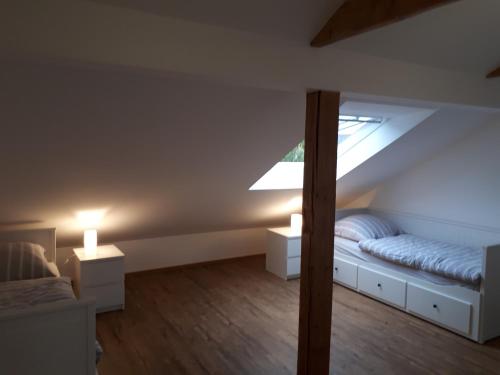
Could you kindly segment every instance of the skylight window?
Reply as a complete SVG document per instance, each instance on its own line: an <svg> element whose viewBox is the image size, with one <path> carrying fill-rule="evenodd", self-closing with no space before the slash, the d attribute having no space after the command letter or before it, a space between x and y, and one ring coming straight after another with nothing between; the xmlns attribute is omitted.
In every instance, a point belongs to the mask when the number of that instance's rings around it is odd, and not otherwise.
<svg viewBox="0 0 500 375"><path fill-rule="evenodd" d="M339 149L341 145L350 137L356 134L359 136L360 131L363 130L363 133L366 133L367 129L376 129L383 122L383 118L363 116L347 115L339 115L339 126L338 139ZM361 136L360 139L365 137Z"/></svg>
<svg viewBox="0 0 500 375"><path fill-rule="evenodd" d="M338 134L339 154L343 153L368 135L383 123L383 118L377 117L360 116L352 115L339 115L339 130ZM286 155L285 155L281 162L304 162L304 141L302 141ZM348 145L341 146L352 136L356 139L351 139Z"/></svg>
<svg viewBox="0 0 500 375"><path fill-rule="evenodd" d="M423 108L397 106L381 104L348 101L342 104L339 124L337 157L337 181L382 150L429 117L435 110ZM255 183L251 186L249 190L284 190L301 189L303 185L304 161L304 140L289 152Z"/></svg>
<svg viewBox="0 0 500 375"><path fill-rule="evenodd" d="M304 162L304 147L305 141L303 140L294 148L287 154L285 156L281 161L284 162Z"/></svg>

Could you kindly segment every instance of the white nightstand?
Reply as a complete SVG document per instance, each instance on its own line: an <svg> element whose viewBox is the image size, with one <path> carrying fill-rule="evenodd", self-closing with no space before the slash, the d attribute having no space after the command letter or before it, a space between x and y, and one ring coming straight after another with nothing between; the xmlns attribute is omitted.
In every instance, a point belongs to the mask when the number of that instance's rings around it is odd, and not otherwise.
<svg viewBox="0 0 500 375"><path fill-rule="evenodd" d="M266 256L266 270L286 280L299 277L300 273L301 247L301 235L293 232L290 227L284 227L280 228L269 228L267 232L268 234L268 246Z"/></svg>
<svg viewBox="0 0 500 375"><path fill-rule="evenodd" d="M124 255L115 245L106 245L104 246L98 246L96 254L91 256L86 255L83 248L73 249L76 257L75 287L79 298L92 297L96 297L96 312L101 312L124 309Z"/></svg>

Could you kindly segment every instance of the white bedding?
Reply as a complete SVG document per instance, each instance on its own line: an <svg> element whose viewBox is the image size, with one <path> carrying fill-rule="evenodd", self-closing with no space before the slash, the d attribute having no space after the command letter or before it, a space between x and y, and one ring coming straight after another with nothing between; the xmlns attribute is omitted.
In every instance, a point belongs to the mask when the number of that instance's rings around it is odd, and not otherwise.
<svg viewBox="0 0 500 375"><path fill-rule="evenodd" d="M368 264L374 264L380 266L414 277L439 285L452 286L452 285L465 286L471 288L475 288L475 286L449 278L444 277L420 270L414 269L386 261L364 252L360 248L358 242L335 236L335 242L334 246L335 254L346 255Z"/></svg>
<svg viewBox="0 0 500 375"><path fill-rule="evenodd" d="M387 237L379 239L370 239L362 241L358 244L361 250L381 259L408 267L429 272L438 275L453 279L469 284L477 285L481 282L482 262L482 250L424 238L407 234L402 235Z"/></svg>
<svg viewBox="0 0 500 375"><path fill-rule="evenodd" d="M8 242L0 244L0 282L9 281L31 279L50 277L55 277L59 275L56 267L54 268L47 260L45 256L46 250L39 244L23 241L17 242Z"/></svg>
<svg viewBox="0 0 500 375"><path fill-rule="evenodd" d="M75 299L71 285L71 280L66 277L48 277L46 278L0 282L0 311L18 309L24 309L41 304L70 299Z"/></svg>

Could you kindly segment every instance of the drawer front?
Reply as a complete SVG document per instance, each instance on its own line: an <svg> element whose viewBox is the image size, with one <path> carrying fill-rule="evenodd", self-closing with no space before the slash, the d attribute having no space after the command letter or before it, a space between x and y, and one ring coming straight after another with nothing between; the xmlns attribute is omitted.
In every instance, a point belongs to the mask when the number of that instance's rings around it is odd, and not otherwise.
<svg viewBox="0 0 500 375"><path fill-rule="evenodd" d="M406 281L372 270L359 266L358 269L358 287L360 291L394 305L404 308L406 303Z"/></svg>
<svg viewBox="0 0 500 375"><path fill-rule="evenodd" d="M429 319L444 326L469 335L470 327L470 322L472 305L470 303L428 290L409 283L408 285L407 306L408 311Z"/></svg>
<svg viewBox="0 0 500 375"><path fill-rule="evenodd" d="M96 301L96 308L99 312L105 310L109 307L116 307L114 306L124 305L124 283L117 283L115 284L109 284L104 286L94 287L84 287L80 289L80 298L91 297L95 297Z"/></svg>
<svg viewBox="0 0 500 375"><path fill-rule="evenodd" d="M358 282L358 266L353 263L339 259L335 257L334 260L334 266L333 279L339 283L344 284L353 288L357 288Z"/></svg>
<svg viewBox="0 0 500 375"><path fill-rule="evenodd" d="M288 240L288 247L287 252L288 252L287 256L290 258L291 257L300 257L301 255L301 239L299 238L297 239L292 239Z"/></svg>
<svg viewBox="0 0 500 375"><path fill-rule="evenodd" d="M301 275L300 274L300 270L301 258L299 257L296 257L292 258L288 258L287 263L287 277L292 277Z"/></svg>
<svg viewBox="0 0 500 375"><path fill-rule="evenodd" d="M80 271L81 273L80 278L82 286L86 287L99 286L114 283L123 282L124 276L124 264L122 258L116 260L101 262L84 262L80 264Z"/></svg>

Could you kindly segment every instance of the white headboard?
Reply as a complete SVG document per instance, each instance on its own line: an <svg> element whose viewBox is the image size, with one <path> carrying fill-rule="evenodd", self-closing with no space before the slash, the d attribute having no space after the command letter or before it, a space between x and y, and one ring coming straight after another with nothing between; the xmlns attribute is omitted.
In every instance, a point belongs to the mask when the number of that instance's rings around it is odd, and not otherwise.
<svg viewBox="0 0 500 375"><path fill-rule="evenodd" d="M56 228L45 228L43 229L28 229L24 230L0 231L0 242L6 242L23 241L35 243L40 245L44 247L46 251L45 256L49 262L56 262Z"/></svg>
<svg viewBox="0 0 500 375"><path fill-rule="evenodd" d="M369 212L385 217L396 223L405 231L412 234L465 246L482 247L500 244L500 228L488 227L478 225L455 221L402 212L374 209L370 209Z"/></svg>
<svg viewBox="0 0 500 375"><path fill-rule="evenodd" d="M449 220L402 212L368 208L362 208L358 209L341 209L336 211L336 221L349 215L363 213L372 213L386 218L399 225L405 232L431 239L439 240L466 246L481 247L500 244L500 228L488 227Z"/></svg>

